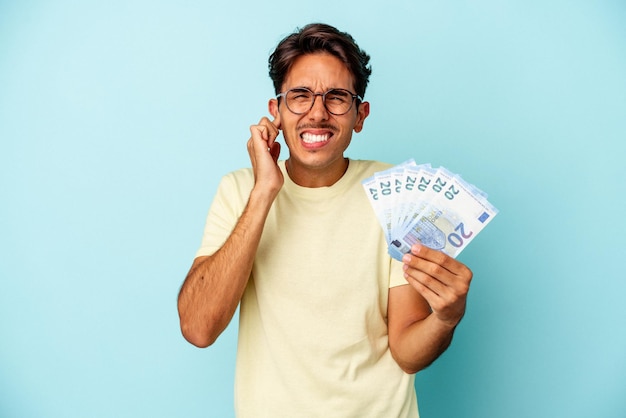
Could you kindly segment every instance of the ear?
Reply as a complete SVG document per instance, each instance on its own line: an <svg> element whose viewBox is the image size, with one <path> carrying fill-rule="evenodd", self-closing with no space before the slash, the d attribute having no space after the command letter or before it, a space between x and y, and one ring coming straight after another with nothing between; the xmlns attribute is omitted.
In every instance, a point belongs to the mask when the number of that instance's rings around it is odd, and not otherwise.
<svg viewBox="0 0 626 418"><path fill-rule="evenodd" d="M268 103L268 107L269 113L273 116L274 120L272 122L280 131L281 127L281 121L279 109L278 100L274 98L275 99L270 99Z"/></svg>
<svg viewBox="0 0 626 418"><path fill-rule="evenodd" d="M280 122L280 113L278 110L278 100L276 99L270 99L270 100L267 104L267 108L272 116L275 118L272 122L277 127L275 128L281 129Z"/></svg>
<svg viewBox="0 0 626 418"><path fill-rule="evenodd" d="M268 109L270 114L275 118L277 118L279 110L278 101L276 98L273 98L269 100L268 105Z"/></svg>
<svg viewBox="0 0 626 418"><path fill-rule="evenodd" d="M357 116L354 127L354 132L359 133L363 128L364 120L366 119L370 112L370 106L369 102L362 102L359 106L357 112Z"/></svg>

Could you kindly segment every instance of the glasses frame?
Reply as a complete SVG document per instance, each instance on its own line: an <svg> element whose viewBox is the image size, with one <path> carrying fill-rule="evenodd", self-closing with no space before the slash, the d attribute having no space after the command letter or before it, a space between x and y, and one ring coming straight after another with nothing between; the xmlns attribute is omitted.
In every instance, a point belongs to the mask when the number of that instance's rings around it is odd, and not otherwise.
<svg viewBox="0 0 626 418"><path fill-rule="evenodd" d="M313 107L315 103L317 96L321 96L323 105L327 112L333 115L338 116L344 115L348 113L353 107L355 100L362 102L364 98L346 89L336 88L330 89L323 93L316 93L309 89L305 87L295 87L277 95L276 98L279 99L282 97L284 98L285 105L289 111L297 115L302 115L308 113ZM312 98L310 107L306 111L300 112L296 112L291 109L287 103L287 99L286 98L287 94L295 90L302 90L310 92L312 94ZM351 96L352 100L349 107L345 112L341 113L332 112L326 104L326 95L331 92L335 92L336 91L347 92L349 96Z"/></svg>

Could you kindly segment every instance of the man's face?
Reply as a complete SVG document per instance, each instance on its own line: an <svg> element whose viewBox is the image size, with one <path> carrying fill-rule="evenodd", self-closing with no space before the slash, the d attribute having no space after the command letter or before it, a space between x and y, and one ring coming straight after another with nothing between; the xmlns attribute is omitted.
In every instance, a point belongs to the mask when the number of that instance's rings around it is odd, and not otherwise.
<svg viewBox="0 0 626 418"><path fill-rule="evenodd" d="M269 107L270 113L275 117L279 116L281 128L290 154L288 164L289 175L299 184L311 187L319 184L302 184L320 177L326 178L334 183L342 176L346 168L344 153L350 143L353 131L360 132L369 113L369 103L365 102L357 106L356 100L348 113L339 116L330 114L324 106L322 96L317 96L313 106L308 112L298 115L291 112L285 104L284 98L278 103L277 99L270 100ZM303 55L296 59L286 77L281 91L285 92L293 88L305 87L316 93L324 93L331 89L344 89L354 93L354 79L347 67L337 57L324 53Z"/></svg>

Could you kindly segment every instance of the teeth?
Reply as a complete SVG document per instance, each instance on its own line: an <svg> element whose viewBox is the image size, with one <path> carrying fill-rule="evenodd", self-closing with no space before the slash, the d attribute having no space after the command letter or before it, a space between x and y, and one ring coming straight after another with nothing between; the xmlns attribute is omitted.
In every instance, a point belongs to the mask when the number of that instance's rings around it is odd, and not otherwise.
<svg viewBox="0 0 626 418"><path fill-rule="evenodd" d="M330 136L329 134L320 135L316 135L308 133L302 133L302 138L305 143L313 143L324 142L328 140Z"/></svg>

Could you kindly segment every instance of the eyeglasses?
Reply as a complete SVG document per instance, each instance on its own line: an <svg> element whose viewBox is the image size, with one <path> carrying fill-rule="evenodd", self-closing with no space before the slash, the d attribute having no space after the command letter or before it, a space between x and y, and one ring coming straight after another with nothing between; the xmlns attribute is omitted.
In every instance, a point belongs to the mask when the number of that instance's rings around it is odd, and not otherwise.
<svg viewBox="0 0 626 418"><path fill-rule="evenodd" d="M331 89L324 93L315 93L307 88L300 87L291 89L276 96L277 98L284 97L287 108L293 113L299 115L309 112L313 108L316 96L321 96L324 105L326 109L330 114L338 116L346 114L351 109L355 99L362 101L361 97L345 89Z"/></svg>

